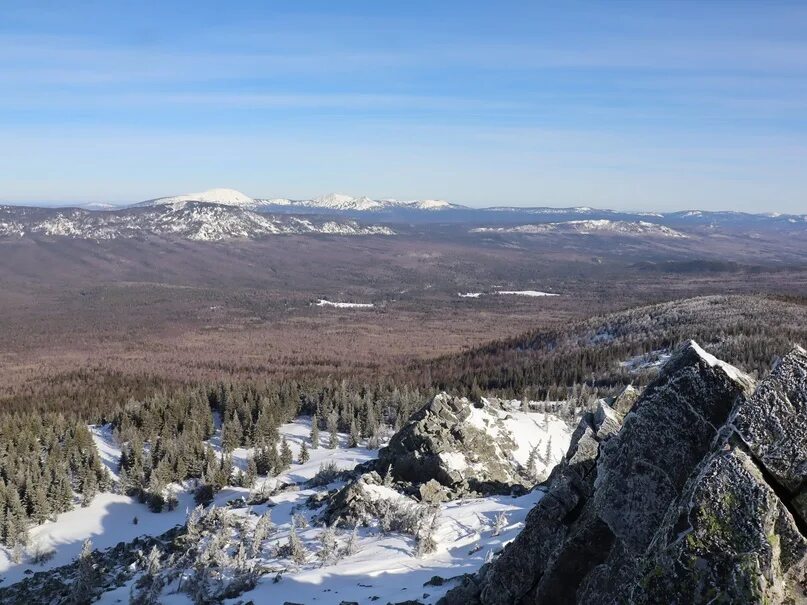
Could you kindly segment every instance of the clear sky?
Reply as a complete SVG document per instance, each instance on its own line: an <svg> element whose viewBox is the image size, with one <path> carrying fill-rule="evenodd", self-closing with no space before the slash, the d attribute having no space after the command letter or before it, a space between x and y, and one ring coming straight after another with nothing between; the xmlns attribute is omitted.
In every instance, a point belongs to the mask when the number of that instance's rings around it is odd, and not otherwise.
<svg viewBox="0 0 807 605"><path fill-rule="evenodd" d="M0 6L0 201L132 201L216 187L233 187L255 197L307 198L332 191L375 197L438 198L473 205L573 205L660 210L690 208L807 212L807 4L766 2L591 2L315 1L163 2L4 0Z"/></svg>

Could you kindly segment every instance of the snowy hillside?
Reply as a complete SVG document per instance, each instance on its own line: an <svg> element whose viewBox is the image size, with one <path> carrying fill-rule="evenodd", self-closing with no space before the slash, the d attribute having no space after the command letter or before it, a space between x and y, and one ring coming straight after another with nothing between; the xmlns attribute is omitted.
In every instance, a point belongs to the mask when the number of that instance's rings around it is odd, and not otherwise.
<svg viewBox="0 0 807 605"><path fill-rule="evenodd" d="M214 591L248 580L240 599L260 603L283 603L400 602L414 597L424 604L436 602L455 582L450 579L475 570L517 535L530 509L542 498L540 489L518 496L467 497L428 506L390 487L378 485L373 492L395 510L421 514L429 521L414 533L388 527L387 520L378 518L361 527L327 527L319 524L320 507L329 492L345 484L334 472L347 471L375 459L379 451L360 447L348 447L349 435L339 434L337 447L329 448L329 435L321 434L316 445L311 441L311 418L304 417L280 427L280 435L290 446L294 462L289 470L276 477L258 477L251 487L226 487L216 495L212 507L194 509L191 482L168 485L179 503L173 511L155 513L131 497L103 492L86 508L77 508L31 530L30 552L48 553L43 562L33 564L30 553L17 564L11 551L0 549L0 572L5 577L4 590L29 576L26 570L68 573L75 567L62 567L79 557L84 539L91 539L99 560L111 569L109 584L96 603L122 603L158 575L159 603L191 603L186 593L199 578L193 561L181 552L159 559L159 545L183 539L184 532L194 532L194 555L216 563L206 576L207 590ZM558 462L570 441L571 427L552 414L522 411L516 401L476 408L466 421L478 431L487 432L499 443L512 442L513 463L532 464L530 452L541 450L541 460ZM121 450L108 427L92 427L93 437L102 460L115 474ZM244 469L255 450L239 447L231 453L236 469ZM140 556L118 542L131 542L137 538L144 551ZM220 453L220 427L209 443ZM324 481L311 481L323 475L323 468L333 475ZM156 545L148 563L137 564ZM541 477L548 475L549 467L540 467ZM189 518L191 525L173 530ZM301 460L304 445L310 458Z"/></svg>
<svg viewBox="0 0 807 605"><path fill-rule="evenodd" d="M337 211L370 212L392 210L412 210L435 211L464 208L446 201L429 199L404 201L392 199L372 199L366 196L355 197L350 195L335 193L331 193L309 200L266 199L256 201L261 204L268 206L284 206Z"/></svg>
<svg viewBox="0 0 807 605"><path fill-rule="evenodd" d="M471 229L472 233L540 234L554 233L580 235L601 234L605 235L650 236L674 238L688 238L685 234L663 225L642 221L617 221L606 219L570 221L540 224L529 224L510 227L486 227Z"/></svg>
<svg viewBox="0 0 807 605"><path fill-rule="evenodd" d="M361 224L350 220L317 220L292 216L257 213L234 204L211 203L175 199L175 201L124 210L96 212L80 209L56 209L52 210L9 207L0 208L0 237L50 236L80 239L105 240L166 236L198 241L217 241L237 239L254 239L281 234L380 235L394 235L393 231L387 227ZM240 199L234 196L229 198L232 203Z"/></svg>
<svg viewBox="0 0 807 605"><path fill-rule="evenodd" d="M135 206L153 206L166 205L179 206L188 202L201 202L248 208L252 208L259 205L257 201L243 193L234 189L224 188L216 188L200 192L166 197L145 201Z"/></svg>
<svg viewBox="0 0 807 605"><path fill-rule="evenodd" d="M270 198L262 199L254 198L234 189L216 188L200 192L160 198L145 201L135 205L135 207L170 206L178 207L190 202L201 202L232 206L253 210L274 206L278 207L320 209L332 211L375 211L395 209L408 209L429 211L450 209L460 207L445 201L429 199L408 201L389 199L376 200L365 196L354 196L337 193L331 193L311 199L297 200L282 198Z"/></svg>

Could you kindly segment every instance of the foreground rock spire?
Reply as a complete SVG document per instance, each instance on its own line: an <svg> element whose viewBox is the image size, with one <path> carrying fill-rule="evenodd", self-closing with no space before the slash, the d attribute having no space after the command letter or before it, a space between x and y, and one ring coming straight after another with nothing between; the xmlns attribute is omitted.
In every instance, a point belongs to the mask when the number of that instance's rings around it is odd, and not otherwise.
<svg viewBox="0 0 807 605"><path fill-rule="evenodd" d="M442 599L444 605L475 603L487 605L521 604L706 603L806 603L807 593L807 354L799 347L783 358L754 391L754 380L733 367L718 360L690 341L670 360L624 418L620 429L620 413L611 407L583 421L564 460L549 479L547 494L529 515L524 529L494 562Z"/></svg>

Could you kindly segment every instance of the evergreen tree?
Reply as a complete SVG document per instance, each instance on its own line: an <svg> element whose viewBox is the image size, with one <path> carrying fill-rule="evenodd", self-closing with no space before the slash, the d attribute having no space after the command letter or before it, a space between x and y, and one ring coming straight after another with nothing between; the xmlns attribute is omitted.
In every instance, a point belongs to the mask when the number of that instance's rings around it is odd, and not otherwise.
<svg viewBox="0 0 807 605"><path fill-rule="evenodd" d="M295 564L300 565L304 564L307 559L307 552L304 545L297 534L296 528L294 523L292 523L288 541L288 551L291 558Z"/></svg>
<svg viewBox="0 0 807 605"><path fill-rule="evenodd" d="M284 470L288 469L291 465L293 461L293 454L291 449L284 435L281 441L280 450L280 461L281 469Z"/></svg>
<svg viewBox="0 0 807 605"><path fill-rule="evenodd" d="M327 526L320 535L320 549L317 554L322 566L329 564L337 555L337 545L335 533L333 526Z"/></svg>
<svg viewBox="0 0 807 605"><path fill-rule="evenodd" d="M359 552L358 541L358 526L354 525L347 543L345 549L345 556L351 556Z"/></svg>
<svg viewBox="0 0 807 605"><path fill-rule="evenodd" d="M164 585L164 582L161 576L162 563L161 562L161 553L155 544L147 556L145 564L145 569L143 574L136 584L136 591L132 596L130 600L130 605L158 605L160 602L160 594Z"/></svg>
<svg viewBox="0 0 807 605"><path fill-rule="evenodd" d="M92 543L89 539L85 539L78 560L78 567L76 577L71 587L68 602L72 605L77 605L92 602L99 583L99 579L94 560Z"/></svg>
<svg viewBox="0 0 807 605"><path fill-rule="evenodd" d="M306 442L302 442L300 450L299 459L300 464L305 464L310 460L310 456L309 451L305 443Z"/></svg>
<svg viewBox="0 0 807 605"><path fill-rule="evenodd" d="M357 424L355 418L352 418L350 425L348 447L354 448L359 446L360 436Z"/></svg>
<svg viewBox="0 0 807 605"><path fill-rule="evenodd" d="M310 434L311 446L312 449L319 449L319 443L320 438L319 434L318 416L315 414L312 418L311 430Z"/></svg>
<svg viewBox="0 0 807 605"><path fill-rule="evenodd" d="M258 475L257 466L254 456L248 456L245 474L244 479L245 487L250 487L254 484L256 479Z"/></svg>

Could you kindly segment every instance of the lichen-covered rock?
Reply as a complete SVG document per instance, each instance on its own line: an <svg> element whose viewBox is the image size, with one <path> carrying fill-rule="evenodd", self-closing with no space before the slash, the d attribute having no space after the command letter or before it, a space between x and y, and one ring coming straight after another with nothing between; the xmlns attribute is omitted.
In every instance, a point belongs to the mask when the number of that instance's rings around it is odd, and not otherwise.
<svg viewBox="0 0 807 605"><path fill-rule="evenodd" d="M719 361L691 341L678 351L633 405L623 400L624 426L618 431L619 413L605 404L583 421L575 434L566 461L553 472L546 495L529 514L523 531L478 578L478 600L485 605L519 603L627 603L629 590L643 569L644 556L671 506L676 506L692 473L711 451L720 430L729 417L735 401L753 387L753 381L733 367ZM453 605L463 602L450 592L443 602ZM466 599L470 582L465 584Z"/></svg>
<svg viewBox="0 0 807 605"><path fill-rule="evenodd" d="M452 397L442 392L413 416L380 452L376 468L384 474L389 468L395 481L419 485L433 480L449 489L449 496L471 492L488 493L506 493L531 487L530 482L512 457L517 445L503 423L507 414L488 401L473 405L467 398Z"/></svg>
<svg viewBox="0 0 807 605"><path fill-rule="evenodd" d="M807 524L807 351L797 346L793 351L777 363L768 377L762 381L753 396L739 406L733 424L739 437L748 447L754 457L773 478L783 491L788 502L798 510L801 521Z"/></svg>
<svg viewBox="0 0 807 605"><path fill-rule="evenodd" d="M796 348L778 363L750 397L741 399L710 454L692 475L677 507L670 509L648 552L642 573L632 592L631 602L650 604L662 598L671 603L707 603L719 598L720 602L745 603L807 603L807 519L802 502L807 462L807 356L803 349Z"/></svg>
<svg viewBox="0 0 807 605"><path fill-rule="evenodd" d="M793 516L766 481L753 459L738 446L718 451L707 460L684 492L679 506L671 509L652 545L629 599L631 603L647 605L663 602L678 605L716 602L729 603L802 603L807 601L804 591L807 586L807 538L800 533Z"/></svg>
<svg viewBox="0 0 807 605"><path fill-rule="evenodd" d="M623 418L633 407L642 393L631 385L627 385L612 401L609 401L610 406Z"/></svg>

